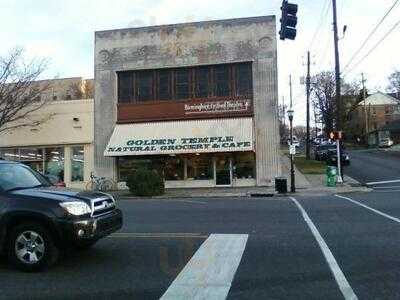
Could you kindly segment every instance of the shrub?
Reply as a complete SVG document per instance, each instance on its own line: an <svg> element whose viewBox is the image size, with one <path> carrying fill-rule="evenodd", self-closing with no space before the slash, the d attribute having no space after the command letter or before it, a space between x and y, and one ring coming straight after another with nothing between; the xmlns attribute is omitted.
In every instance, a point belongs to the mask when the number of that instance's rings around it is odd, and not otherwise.
<svg viewBox="0 0 400 300"><path fill-rule="evenodd" d="M127 183L126 183L130 191L133 195L140 196L153 196L162 195L164 192L164 181L162 177L155 171L148 170L144 169L138 169L128 176Z"/></svg>

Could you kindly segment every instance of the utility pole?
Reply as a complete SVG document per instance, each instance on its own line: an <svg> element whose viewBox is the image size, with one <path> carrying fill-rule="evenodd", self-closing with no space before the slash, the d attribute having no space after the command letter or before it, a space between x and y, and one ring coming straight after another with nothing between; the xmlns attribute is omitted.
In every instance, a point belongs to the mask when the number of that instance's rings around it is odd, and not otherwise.
<svg viewBox="0 0 400 300"><path fill-rule="evenodd" d="M282 97L283 113L283 123L285 131L286 131L286 109L285 102L285 98L283 95Z"/></svg>
<svg viewBox="0 0 400 300"><path fill-rule="evenodd" d="M335 61L335 68L336 90L336 119L337 117L336 124L336 131L341 131L341 125L342 127L341 120L341 87L340 70L339 47L339 43L337 17L337 7L336 0L332 0L333 14L334 39ZM337 143L337 154L338 176L338 183L343 183L342 170L340 139Z"/></svg>
<svg viewBox="0 0 400 300"><path fill-rule="evenodd" d="M366 92L365 83L366 81L364 77L364 73L362 73L362 77L363 95L364 110L365 126L365 142L368 143L369 124L368 115L367 117L366 99Z"/></svg>
<svg viewBox="0 0 400 300"><path fill-rule="evenodd" d="M332 0L333 12L333 16L334 38L335 60L335 69L336 91L336 97L337 115L336 130L339 131L341 130L341 120L340 116L341 106L341 89L340 68L339 47L338 43L339 41L338 33L337 14L337 9L336 0Z"/></svg>
<svg viewBox="0 0 400 300"><path fill-rule="evenodd" d="M311 86L310 67L310 51L308 51L307 54L307 67L306 88L307 104L306 111L306 117L307 121L306 130L306 159L309 160L310 158L310 90Z"/></svg>

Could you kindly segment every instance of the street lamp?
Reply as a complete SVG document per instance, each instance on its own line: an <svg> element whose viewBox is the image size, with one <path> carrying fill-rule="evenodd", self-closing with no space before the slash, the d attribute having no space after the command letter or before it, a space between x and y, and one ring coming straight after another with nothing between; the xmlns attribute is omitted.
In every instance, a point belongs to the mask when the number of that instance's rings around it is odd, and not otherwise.
<svg viewBox="0 0 400 300"><path fill-rule="evenodd" d="M295 185L295 179L294 162L293 145L293 123L294 111L291 107L287 112L288 117L290 122L290 153L291 173L291 193L295 193L296 190Z"/></svg>

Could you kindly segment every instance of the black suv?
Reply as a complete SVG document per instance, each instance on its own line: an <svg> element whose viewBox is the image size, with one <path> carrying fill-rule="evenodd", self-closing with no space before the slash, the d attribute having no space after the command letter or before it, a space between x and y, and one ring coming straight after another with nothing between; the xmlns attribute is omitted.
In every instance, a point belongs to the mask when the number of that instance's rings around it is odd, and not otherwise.
<svg viewBox="0 0 400 300"><path fill-rule="evenodd" d="M53 186L46 177L22 164L0 160L0 253L7 255L10 261L20 269L27 271L34 271L43 269L56 262L61 250L70 249L82 249L89 248L100 239L122 228L122 213L116 206L114 198L110 195L98 192L75 191Z"/></svg>

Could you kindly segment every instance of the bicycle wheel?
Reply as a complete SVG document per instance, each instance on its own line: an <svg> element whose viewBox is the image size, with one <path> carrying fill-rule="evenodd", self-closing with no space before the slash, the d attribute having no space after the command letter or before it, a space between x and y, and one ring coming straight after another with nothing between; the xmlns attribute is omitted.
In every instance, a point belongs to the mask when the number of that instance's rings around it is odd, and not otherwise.
<svg viewBox="0 0 400 300"><path fill-rule="evenodd" d="M114 190L115 184L111 179L106 179L103 181L102 182L100 186L100 190L106 192L106 191L110 191Z"/></svg>

